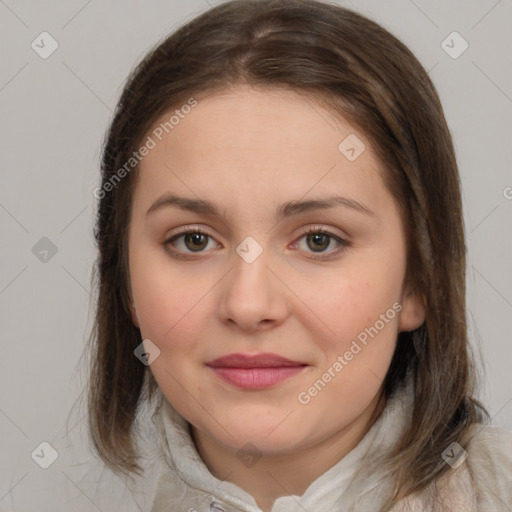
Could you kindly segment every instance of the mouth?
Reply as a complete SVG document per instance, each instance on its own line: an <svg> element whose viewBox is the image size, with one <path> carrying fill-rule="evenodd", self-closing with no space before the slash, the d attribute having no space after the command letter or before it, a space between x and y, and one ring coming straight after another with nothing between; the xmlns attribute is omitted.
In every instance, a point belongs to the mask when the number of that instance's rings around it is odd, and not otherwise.
<svg viewBox="0 0 512 512"><path fill-rule="evenodd" d="M232 354L218 358L205 364L220 378L220 379L239 388L256 390L269 388L294 376L304 371L309 365L305 363L291 360L275 354L264 354L256 355Z"/></svg>

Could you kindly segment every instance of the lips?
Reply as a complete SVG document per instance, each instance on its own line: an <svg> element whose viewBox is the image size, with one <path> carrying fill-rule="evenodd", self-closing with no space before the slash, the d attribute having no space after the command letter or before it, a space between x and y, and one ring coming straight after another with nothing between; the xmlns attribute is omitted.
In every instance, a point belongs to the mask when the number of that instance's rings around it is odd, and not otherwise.
<svg viewBox="0 0 512 512"><path fill-rule="evenodd" d="M242 389L263 389L271 387L303 371L308 365L305 363L291 360L275 354L267 353L253 355L239 354L232 354L218 358L210 362L206 363L220 379Z"/></svg>
<svg viewBox="0 0 512 512"><path fill-rule="evenodd" d="M238 354L232 354L218 358L206 364L211 367L244 368L271 368L300 366L304 366L306 364L288 359L275 354L267 353L263 353L261 354L252 355Z"/></svg>

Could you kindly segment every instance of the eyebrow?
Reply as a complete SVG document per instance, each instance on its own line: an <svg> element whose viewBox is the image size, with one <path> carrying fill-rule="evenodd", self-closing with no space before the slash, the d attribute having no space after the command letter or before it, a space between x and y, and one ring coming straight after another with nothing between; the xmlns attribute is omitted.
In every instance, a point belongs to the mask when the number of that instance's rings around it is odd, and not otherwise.
<svg viewBox="0 0 512 512"><path fill-rule="evenodd" d="M346 197L338 196L332 196L327 198L286 202L277 208L275 215L276 221L308 211L320 209L327 209L339 206L343 206L369 216L375 217L375 213L370 210L369 208L357 201ZM146 211L146 216L167 207L175 207L200 214L206 214L220 217L222 216L215 205L210 201L185 197L172 194L167 194L153 203L151 207Z"/></svg>

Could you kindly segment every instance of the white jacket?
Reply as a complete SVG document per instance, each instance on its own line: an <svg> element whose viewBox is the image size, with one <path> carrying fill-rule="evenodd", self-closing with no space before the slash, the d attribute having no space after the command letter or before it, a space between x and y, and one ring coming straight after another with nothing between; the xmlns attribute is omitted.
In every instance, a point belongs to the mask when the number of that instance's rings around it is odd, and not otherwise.
<svg viewBox="0 0 512 512"><path fill-rule="evenodd" d="M158 447L150 464L150 488L144 485L141 491L133 490L133 495L140 498L141 509L151 512L261 512L252 496L235 484L217 479L209 471L200 457L190 435L188 424L158 391L157 405L152 416L155 432L149 436L148 441ZM333 467L313 482L302 496L282 496L275 501L271 512L326 512L349 511L380 512L386 492L392 483L390 475L382 474L374 463L378 455L387 451L399 439L412 404L411 386L397 393L388 403L382 415L359 444ZM497 427L478 425L466 452L460 452L457 446L447 448L443 458L453 467L437 484L443 501L442 505L428 497L434 485L422 493L403 500L393 508L393 512L419 511L482 512L512 512L512 432ZM355 474L362 466L364 471Z"/></svg>
<svg viewBox="0 0 512 512"><path fill-rule="evenodd" d="M154 399L141 407L135 424L144 470L143 476L124 480L106 469L103 463L93 456L85 442L87 438L86 424L83 420L69 426L69 435L48 440L59 453L58 459L46 470L40 469L28 456L19 457L18 467L9 468L12 478L2 486L11 491L0 499L0 512L127 512L262 512L251 496L235 484L220 481L210 473L198 454L189 432L188 424L170 405L158 389ZM388 403L382 415L358 445L333 467L313 482L302 496L282 496L275 501L272 512L380 512L384 494L392 482L391 475L383 474L375 460L379 454L387 451L400 436L412 405L412 395L410 389L396 394ZM444 498L444 505L434 506L425 492L396 505L392 512L420 511L481 512L512 512L512 433L496 427L476 426L474 437L467 448L468 456L457 469L451 469L438 485ZM445 457L452 465L463 460L456 457L457 450L447 449ZM362 468L360 475L355 475L356 468Z"/></svg>

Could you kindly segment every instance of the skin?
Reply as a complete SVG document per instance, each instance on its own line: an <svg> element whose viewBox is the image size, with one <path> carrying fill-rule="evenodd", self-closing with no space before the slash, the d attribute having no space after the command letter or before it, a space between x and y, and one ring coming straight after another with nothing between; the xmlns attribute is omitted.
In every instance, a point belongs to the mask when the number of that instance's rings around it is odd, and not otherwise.
<svg viewBox="0 0 512 512"><path fill-rule="evenodd" d="M398 206L381 178L381 165L364 134L304 96L278 89L260 90L240 87L199 100L198 104L141 162L133 201L129 231L130 282L134 305L132 320L141 330L142 339L150 339L162 352L150 367L166 399L192 424L193 439L204 462L215 477L231 481L249 492L264 511L270 510L276 497L289 494L302 495L310 484L354 448L368 430L396 343L398 331L417 329L426 317L421 299L408 291L404 278L406 269L406 240ZM204 363L231 353L255 354L267 351L309 365L300 373L266 390L243 390L223 381ZM350 347L356 336L376 322L396 302L403 307L322 390L306 404L299 403L298 394L308 390ZM373 212L369 215L346 206L307 211L276 221L275 209L287 201L325 198L336 194L360 202ZM171 205L145 215L152 204L167 193L215 202L220 216L183 210ZM351 163L337 147L351 133L363 141L367 149ZM247 263L235 250L247 236L253 237L264 251L251 263ZM209 236L199 239L200 252L194 252L194 242L184 236L165 244L182 227L206 230ZM259 460L248 468L236 454L249 442ZM304 233L310 226L334 234L315 242ZM172 250L189 256L188 260L173 256ZM344 245L337 243L336 236L346 241Z"/></svg>

